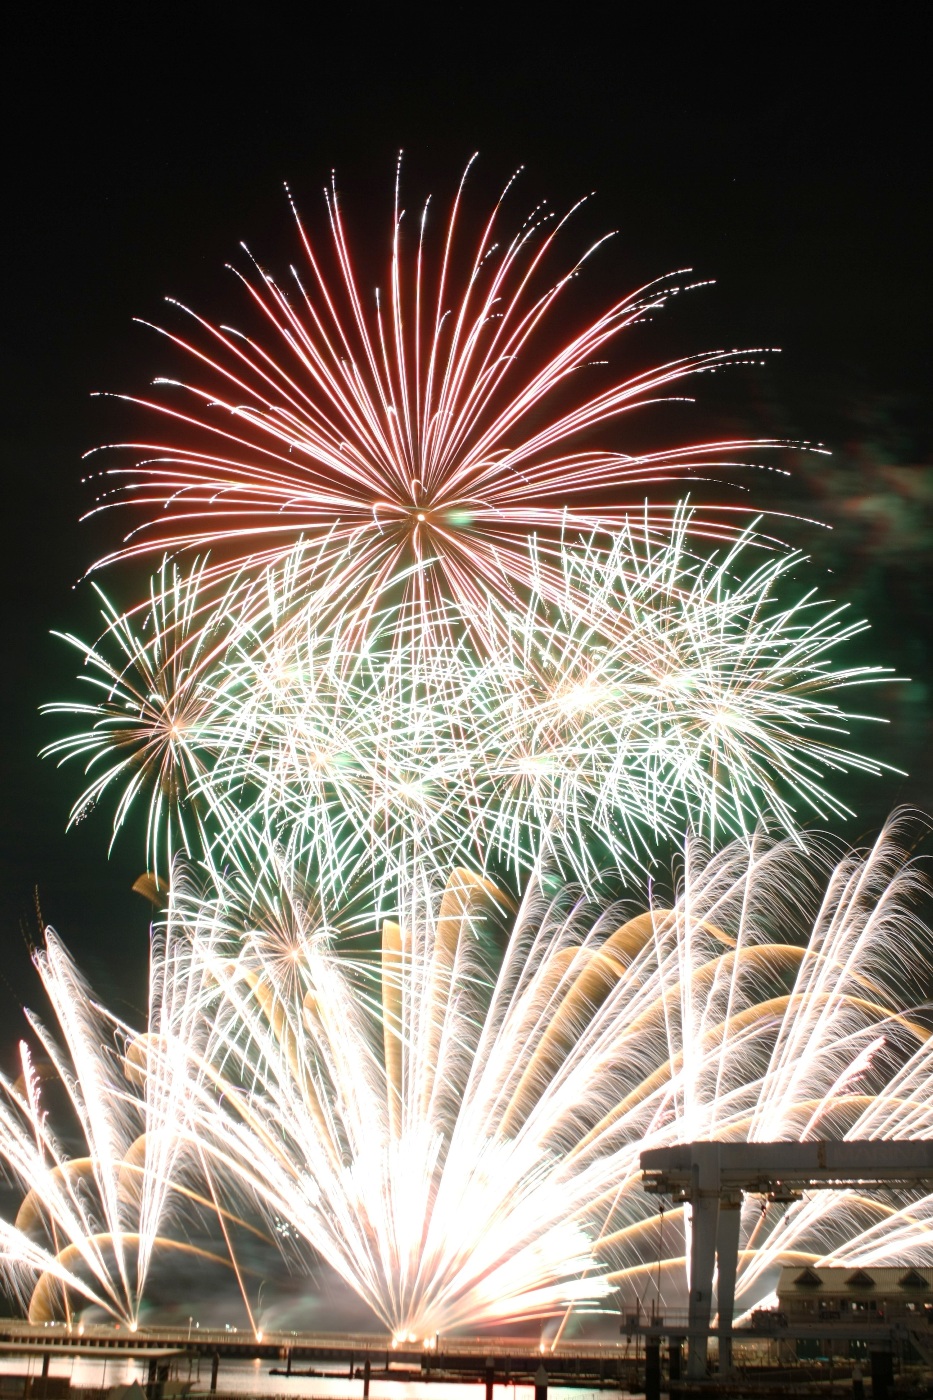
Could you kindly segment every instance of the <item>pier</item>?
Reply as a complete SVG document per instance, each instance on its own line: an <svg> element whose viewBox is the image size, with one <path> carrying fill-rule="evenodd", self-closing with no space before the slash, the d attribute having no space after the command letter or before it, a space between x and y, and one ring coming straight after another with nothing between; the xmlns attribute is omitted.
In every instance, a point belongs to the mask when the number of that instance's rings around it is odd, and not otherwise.
<svg viewBox="0 0 933 1400"><path fill-rule="evenodd" d="M437 1338L431 1343L395 1340L385 1335L272 1332L200 1327L138 1327L135 1331L121 1324L35 1324L7 1319L0 1322L0 1357L42 1357L44 1372L54 1356L149 1360L152 1379L170 1362L191 1358L206 1360L211 1366L210 1392L222 1392L223 1360L260 1360L286 1380L300 1375L363 1379L365 1397L370 1379L419 1380L443 1379L450 1381L533 1384L542 1365L555 1384L619 1388L634 1380L635 1361L624 1342L561 1342L554 1348L523 1339Z"/></svg>

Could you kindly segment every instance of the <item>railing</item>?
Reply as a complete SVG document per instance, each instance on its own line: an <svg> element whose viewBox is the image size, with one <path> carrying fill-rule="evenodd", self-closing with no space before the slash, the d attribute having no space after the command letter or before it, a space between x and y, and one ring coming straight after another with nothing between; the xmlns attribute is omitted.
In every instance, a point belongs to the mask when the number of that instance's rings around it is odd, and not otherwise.
<svg viewBox="0 0 933 1400"><path fill-rule="evenodd" d="M0 1319L0 1342L26 1344L44 1349L58 1346L142 1350L157 1347L239 1349L270 1354L307 1351L353 1353L362 1357L368 1352L389 1355L442 1355L446 1357L505 1356L528 1358L555 1355L568 1358L615 1357L624 1346L624 1340L604 1342L534 1342L525 1337L434 1337L427 1339L394 1339L385 1334L308 1333L289 1330L257 1330L192 1326L139 1326L134 1329L122 1324L39 1323Z"/></svg>

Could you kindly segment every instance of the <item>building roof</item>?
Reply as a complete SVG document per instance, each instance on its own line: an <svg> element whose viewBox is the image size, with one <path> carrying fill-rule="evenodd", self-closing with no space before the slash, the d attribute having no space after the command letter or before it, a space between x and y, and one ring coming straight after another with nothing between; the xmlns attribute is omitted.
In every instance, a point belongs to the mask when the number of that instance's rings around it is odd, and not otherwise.
<svg viewBox="0 0 933 1400"><path fill-rule="evenodd" d="M881 1267L852 1265L841 1267L802 1266L797 1265L782 1268L777 1289L778 1298L803 1297L899 1297L926 1298L933 1303L933 1268L903 1264L892 1267Z"/></svg>

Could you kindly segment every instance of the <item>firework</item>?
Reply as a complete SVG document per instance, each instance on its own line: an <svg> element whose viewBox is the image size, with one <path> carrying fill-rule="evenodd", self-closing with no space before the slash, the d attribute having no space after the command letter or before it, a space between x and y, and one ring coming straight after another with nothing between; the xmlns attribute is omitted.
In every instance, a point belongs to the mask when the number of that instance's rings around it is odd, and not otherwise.
<svg viewBox="0 0 933 1400"><path fill-rule="evenodd" d="M0 1220L0 1272L25 1304L31 1321L45 1321L93 1305L135 1329L154 1252L169 1251L224 1261L185 1240L182 1223L216 1211L215 1203L188 1184L199 1157L185 1129L190 1119L189 1097L197 1081L197 1047L208 1029L197 1014L202 1005L187 946L156 939L153 950L149 1025L145 1036L134 1033L99 1005L58 937L49 929L35 963L57 1020L61 1043L34 1014L26 1014L44 1055L38 1063L26 1043L20 1044L20 1075L16 1082L0 1074L0 1161L25 1193L14 1221ZM67 1146L75 1128L59 1136L50 1124L49 1094L54 1111L65 1106L83 1145L76 1156Z"/></svg>
<svg viewBox="0 0 933 1400"><path fill-rule="evenodd" d="M397 921L384 924L379 955L336 951L326 926L290 897L244 940L224 901L173 911L198 943L217 988L211 1056L223 1070L223 1092L201 1108L209 1148L280 1228L282 1221L353 1286L397 1337L429 1338L452 1329L602 1306L610 1290L662 1289L663 1302L684 1301L683 1213L661 1217L639 1186L639 1153L647 1147L697 1139L924 1136L932 1127L929 1017L909 1007L926 996L930 935L913 910L923 882L904 852L905 827L895 820L868 852L841 852L813 838L741 841L710 857L695 841L687 844L678 896L640 913L593 909L570 891L533 882L512 919L495 887L466 871L455 872L441 896L415 878ZM738 1297L746 1307L765 1297L782 1259L929 1262L933 1198L914 1193L908 1206L876 1205L847 1190L763 1214L750 1202L744 1216Z"/></svg>
<svg viewBox="0 0 933 1400"><path fill-rule="evenodd" d="M148 615L112 616L101 644L82 648L96 702L48 707L79 721L75 732L49 746L50 755L83 761L91 781L74 805L73 820L110 789L115 793L115 831L135 800L149 801L149 864L167 877L170 865L157 857L181 848L214 866L264 867L277 846L332 905L363 886L392 890L406 861L428 862L438 875L459 863L516 880L544 856L586 881L602 863L636 869L656 838L690 826L711 836L752 830L762 816L792 827L796 808L838 813L845 810L824 784L826 772L879 766L839 743L848 721L834 693L882 674L880 668L836 666L833 653L863 627L810 594L782 603L801 560L795 555L756 555L747 536L718 556L701 561L688 547L690 514L682 511L665 541L646 541L641 527L623 528L608 547L594 540L562 549L559 588L538 586L543 565L534 548L528 553L529 601L520 612L489 602L482 616L450 606L418 630L400 605L370 613L362 633L355 612L320 615L304 597L302 552L251 582L236 582L219 608L201 600L201 570L185 581L175 567L162 569ZM477 632L496 640L495 653L472 644Z"/></svg>
<svg viewBox="0 0 933 1400"><path fill-rule="evenodd" d="M289 295L259 268L242 280L262 330L251 337L192 315L193 338L167 337L198 372L197 383L160 382L151 402L164 440L126 445L110 470L111 500L137 509L137 525L111 559L161 556L148 601L122 610L101 593L105 634L81 651L87 701L47 707L73 724L46 752L86 768L72 820L111 800L115 835L144 806L148 863L168 912L152 950L150 1027L140 1038L96 1004L54 934L37 961L67 1048L32 1024L67 1093L87 1150L72 1161L52 1132L28 1050L21 1082L0 1081L0 1154L27 1194L16 1222L0 1225L0 1262L38 1319L89 1302L134 1325L155 1249L181 1246L175 1226L186 1212L213 1214L229 1248L228 1224L259 1208L273 1236L327 1261L398 1338L603 1307L614 1289L683 1290L684 1221L676 1210L662 1220L637 1185L642 1148L691 1139L918 1135L931 1130L928 1016L909 1009L926 994L929 936L910 905L921 884L895 820L870 852L845 851L794 829L797 812L844 813L827 775L880 766L846 747L849 716L836 693L882 673L837 659L862 626L796 584L800 556L757 550L762 540L728 513L627 502L628 487L723 471L765 444L717 443L627 455L616 445L625 414L738 357L720 350L624 377L598 359L682 285L670 278L614 303L555 350L544 339L585 257L555 276L547 271L563 224L540 211L500 242L501 201L467 250L459 190L436 253L425 214L410 246L397 201L386 296L371 309L360 291L335 191L328 198L334 268L298 223L305 262ZM738 1296L754 1304L783 1258L927 1259L931 1197L883 1214L844 1191L769 1217L746 1214ZM593 890L607 867L642 880L660 838L684 845L678 891L635 909L596 908Z"/></svg>
<svg viewBox="0 0 933 1400"><path fill-rule="evenodd" d="M423 620L450 602L481 609L491 595L510 602L530 583L527 544L532 531L554 541L569 529L589 533L642 515L643 488L683 476L700 479L727 471L778 442L722 441L633 454L616 446L625 415L678 395L681 381L763 352L715 351L675 360L622 378L607 361L621 335L686 288L681 274L659 280L613 303L555 347L547 332L566 317L565 296L598 243L555 275L547 271L571 213L558 219L540 205L513 235L500 233L505 194L474 236L464 230L462 181L444 227L433 238L427 206L411 231L396 196L386 291L372 299L362 290L335 187L327 195L331 246L319 249L295 212L302 257L287 290L256 264L240 280L258 327L254 334L217 325L190 311L191 337L162 331L196 379L157 379L155 397L127 400L156 416L166 437L117 445L120 459L104 472L105 492L97 509L131 504L136 523L120 549L102 561L215 549L212 577L283 562L299 542L316 542L322 554L304 576L305 588L339 606L374 604L406 578L406 597ZM730 510L720 507L702 526L712 536L729 532ZM659 504L648 514L650 528L667 526L668 510Z"/></svg>
<svg viewBox="0 0 933 1400"><path fill-rule="evenodd" d="M370 891L392 899L400 868L415 859L442 873L460 863L516 886L538 859L553 859L584 881L602 867L640 869L655 841L691 827L714 837L751 830L762 815L789 827L801 808L825 815L846 810L826 787L827 772L878 766L843 746L847 716L829 692L877 672L833 665L832 650L859 630L809 596L787 607L776 598L800 560L783 553L750 567L753 533L681 505L633 505L625 489L735 464L749 443L707 444L632 456L612 446L625 413L655 402L683 377L711 370L735 357L718 351L622 378L599 358L614 352L620 334L659 308L681 283L665 280L611 305L556 349L546 335L587 255L555 277L548 271L566 222L539 208L514 237L501 238L502 199L474 240L465 239L462 183L435 253L426 213L410 246L397 195L387 294L371 311L360 291L335 190L328 195L333 267L297 221L305 260L290 297L258 267L243 283L263 330L253 338L194 317L194 340L169 337L204 377L186 387L166 380L148 406L173 428L174 442L129 445L110 472L117 499L143 511L118 557L164 552L149 604L122 612L104 598L106 634L96 646L79 643L95 699L47 708L79 720L47 753L84 763L89 780L71 811L74 822L106 795L116 800L115 831L142 797L148 804L148 866L167 883L174 853L265 872L278 850L333 904ZM688 549L687 535L730 537L723 554L702 560Z"/></svg>
<svg viewBox="0 0 933 1400"><path fill-rule="evenodd" d="M177 852L191 854L205 845L204 815L191 794L211 749L211 698L201 678L206 658L229 625L236 588L229 589L223 603L204 616L201 607L202 565L187 576L166 563L151 582L149 607L123 614L97 589L106 631L94 647L67 633L64 639L83 655L82 681L92 689L93 700L45 706L47 713L64 713L83 722L83 727L44 750L60 760L81 759L90 782L70 811L70 825L84 819L106 792L119 791L113 822L114 838L142 793L148 801L146 832L149 861L153 869L169 869Z"/></svg>

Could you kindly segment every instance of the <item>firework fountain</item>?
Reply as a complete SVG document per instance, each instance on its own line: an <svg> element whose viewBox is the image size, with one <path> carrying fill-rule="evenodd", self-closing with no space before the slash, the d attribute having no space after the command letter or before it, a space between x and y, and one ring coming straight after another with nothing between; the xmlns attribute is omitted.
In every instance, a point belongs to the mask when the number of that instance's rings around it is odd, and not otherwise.
<svg viewBox="0 0 933 1400"><path fill-rule="evenodd" d="M696 1138L747 1139L925 1134L931 1122L929 1017L904 1013L905 995L922 1002L930 974L928 931L915 915L919 878L904 849L905 825L895 821L869 852L845 852L827 842L759 837L710 854L697 840L687 843L677 896L645 909L593 909L579 893L533 878L514 912L489 882L457 870L442 891L414 888L397 921L385 922L378 955L349 957L315 918L278 915L249 937L231 936L230 904L180 900L173 914L204 954L219 989L211 1056L224 1070L223 1092L201 1109L212 1148L272 1221L283 1221L353 1286L397 1337L423 1340L475 1322L547 1316L573 1305L593 1308L619 1285L640 1293L660 1286L667 1306L684 1302L683 1222L679 1210L663 1221L638 1185L641 1149ZM748 1206L738 1296L751 1305L773 1286L779 1260L927 1258L932 1196L895 1210L844 1191L766 1218Z"/></svg>
<svg viewBox="0 0 933 1400"><path fill-rule="evenodd" d="M145 1035L134 1032L101 1007L56 935L49 929L35 963L58 1025L58 1036L32 1014L28 1019L44 1055L38 1062L24 1042L20 1048L20 1074L16 1081L0 1075L0 1160L26 1191L14 1221L0 1223L0 1263L33 1320L44 1321L90 1304L133 1327L155 1250L210 1256L208 1251L185 1242L183 1226L213 1205L191 1185L198 1154L190 1148L190 1091L195 1080L197 1047L206 1043L207 1030L188 946L154 940L149 1021ZM56 1087L67 1103L81 1149L75 1156L49 1124L49 1090Z"/></svg>
<svg viewBox="0 0 933 1400"><path fill-rule="evenodd" d="M140 406L161 425L157 439L113 448L98 508L133 512L129 536L102 565L151 556L160 562L147 599L122 608L101 591L104 634L80 650L86 699L47 707L71 726L47 751L87 769L72 821L110 799L115 834L146 807L147 888L162 910L152 953L153 1023L138 1037L95 1004L53 934L38 962L72 1059L34 1023L71 1093L88 1151L72 1163L50 1134L27 1051L21 1083L5 1082L0 1153L27 1195L16 1224L4 1226L2 1263L37 1315L89 1301L133 1322L154 1248L182 1244L192 1211L214 1216L236 1268L228 1224L256 1219L302 1260L325 1259L398 1337L602 1308L617 1287L683 1287L684 1223L676 1211L662 1222L637 1186L640 1149L697 1137L909 1136L927 1132L927 932L912 909L921 884L897 820L868 852L848 851L796 829L797 812L844 813L828 775L879 766L848 746L838 691L881 674L837 659L861 626L797 581L805 565L730 507L640 501L632 491L722 473L782 444L728 441L626 453L617 444L629 414L668 399L682 380L761 353L715 351L620 378L608 362L631 329L689 283L674 276L614 303L555 350L546 333L593 249L554 278L548 269L568 223L540 209L503 239L503 200L468 244L461 186L436 247L425 211L410 237L397 194L387 295L370 304L360 291L342 211L329 191L330 244L318 249L299 220L302 261L287 292L256 265L242 280L257 330L235 331L188 312L192 335L164 334L198 375L161 379ZM738 1294L749 1304L767 1294L781 1259L927 1259L929 1200L882 1212L847 1192L769 1218L747 1215ZM682 850L682 870L666 901L646 879L662 842ZM600 895L605 875L641 893L622 906Z"/></svg>

